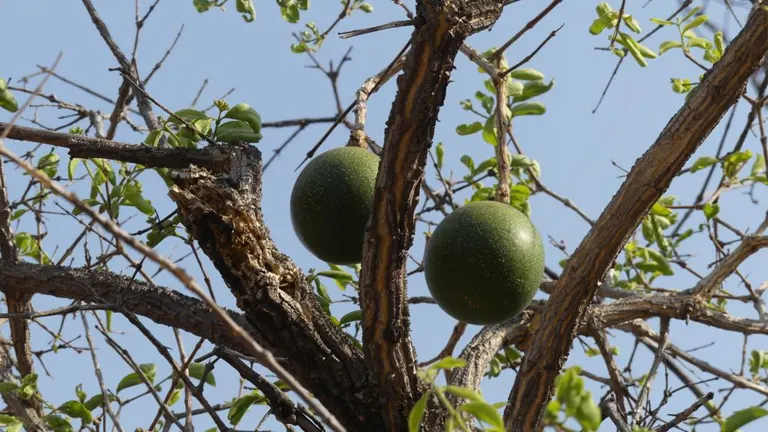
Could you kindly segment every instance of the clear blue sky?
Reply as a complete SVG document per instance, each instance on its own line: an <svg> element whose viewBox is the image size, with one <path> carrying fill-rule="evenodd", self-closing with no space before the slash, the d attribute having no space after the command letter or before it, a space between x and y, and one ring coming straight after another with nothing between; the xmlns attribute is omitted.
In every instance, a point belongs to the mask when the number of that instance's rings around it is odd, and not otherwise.
<svg viewBox="0 0 768 432"><path fill-rule="evenodd" d="M528 65L557 80L554 90L539 98L549 108L545 116L523 118L514 124L516 135L528 155L541 163L543 182L554 191L569 198L595 219L622 183L622 171L611 162L628 170L656 137L683 102L683 96L671 92L670 77L686 77L696 81L700 71L677 52L666 53L643 69L632 61L625 61L599 112L591 113L618 59L610 53L593 49L606 44L606 35L595 37L586 31L595 16L596 1L566 1L506 53L511 64L528 55L551 31L564 23L563 29ZM333 115L336 109L327 77L310 67L309 57L290 53L291 33L302 29L281 20L275 2L256 2L257 20L247 25L233 10L197 14L190 1L162 1L141 34L138 65L144 76L167 49L182 24L186 27L177 48L148 87L153 96L172 109L187 108L205 77L210 80L199 105L206 106L233 87L237 90L227 100L231 103L246 102L255 107L266 121ZM57 72L114 98L120 83L119 75L107 69L118 66L79 2L30 2L9 0L0 4L2 52L0 76L16 79L36 71L36 65L49 65L62 50L64 54ZM325 267L302 247L289 224L288 201L297 165L327 129L325 124L305 129L264 175L264 213L276 244L305 270ZM444 142L446 163L458 178L466 172L458 160L462 154L470 154L477 162L493 156L493 149L477 135L462 138L455 133L455 126L476 120L458 104L482 88L483 77L465 57L459 56L434 140ZM332 34L317 58L336 62L351 45L353 60L345 65L338 85L345 107L363 81L387 65L409 37L410 30L402 28L342 41ZM98 392L88 354L65 353L43 357L52 376L41 378L41 390L47 399L58 403L74 398L74 387L81 382L90 396ZM696 354L725 370L739 371L742 336L718 334L698 324L672 323L672 341L685 349L718 342ZM543 236L565 241L572 253L589 226L561 204L545 196L532 197L532 218ZM454 322L435 306L417 305L412 308L413 337L420 360L432 357L442 348ZM544 2L524 1L507 9L492 31L473 36L468 42L479 50L499 45L538 13ZM122 49L129 52L134 38L133 1L111 2L93 1ZM764 187L756 193L761 204L754 206L738 191L724 197L722 217L738 227L754 229L760 223L768 194ZM123 333L116 336L141 363L158 362L158 377L164 377L170 370L130 324L118 318L114 326ZM368 133L379 143L383 142L384 125L394 93L394 81L387 84L369 103ZM380 1L371 15L358 13L336 28L341 32L403 19L402 11L389 1ZM53 78L44 89L66 101L111 113L111 106ZM635 2L627 5L646 31L652 28L649 17L667 17L677 6L677 2ZM108 384L114 386L130 369L102 342L98 353ZM205 391L212 403L228 399L237 392L238 378L226 370L216 368L217 388ZM45 247L66 247L80 229L55 217L50 225ZM340 11L338 2L314 2L302 21L314 20L322 30L328 26ZM155 411L154 403L148 398L127 408L123 416L125 429L148 426L147 410ZM144 177L146 191L161 216L174 209L162 186L151 173ZM715 255L711 244L703 237L693 240L686 251L695 255L691 262L703 273ZM670 191L688 204L696 194L705 173L677 178ZM515 374L508 372L482 386L490 401L505 401ZM267 157L293 131L289 129L267 129L259 146ZM596 374L606 375L601 359L586 359L576 342L569 364L579 363ZM616 331L612 343L620 347L619 365L626 364L633 340ZM760 283L767 275L754 258L741 268L753 283ZM18 197L28 181L15 171L8 169L11 198ZM665 288L687 288L694 279L682 273L658 283ZM759 397L741 391L731 398L730 408L762 402ZM696 156L713 153L722 132L720 124ZM233 306L232 297L219 278L214 278L215 292L224 305ZM159 249L176 258L187 252L181 242L168 241ZM409 279L409 295L428 295L422 276ZM663 29L646 44L655 50L662 41L675 38L674 29ZM323 148L344 145L348 131L339 127ZM42 107L37 114L47 125L59 124L57 111ZM122 124L117 140L137 143L143 138ZM51 338L35 326L33 348L45 349ZM671 413L691 403L688 393L680 392L669 407ZM176 352L171 329L153 326L158 336ZM563 255L547 243L547 264L555 269ZM72 337L83 333L79 320L67 320L65 335ZM240 427L254 427L264 410L254 408ZM651 357L642 348L634 370L638 376ZM768 349L766 337L751 337L749 349ZM711 1L712 19L722 23L724 8ZM35 299L38 310L64 303L49 299ZM33 147L31 143L9 142L17 155ZM155 282L179 288L177 281L161 274ZM197 416L198 431L213 425L206 416ZM750 134L744 147L757 152L758 140ZM753 318L753 309L736 307L733 312ZM471 327L458 346L464 346L479 327ZM743 429L756 431L768 425L765 420ZM341 304L333 309L339 316L351 308ZM605 390L588 382L596 398ZM418 233L413 251L424 250ZM428 169L428 181L436 185L434 170ZM48 319L45 323L57 329L59 319ZM186 337L186 348L190 351L196 339ZM732 20L727 35L733 36L737 27ZM731 147L737 133L733 131L725 148ZM191 260L185 268L199 275ZM0 121L9 121L10 115L2 110ZM19 230L34 230L31 220ZM140 226L141 216L127 226ZM728 286L740 293L734 280ZM265 426L282 430L271 421ZM655 385L654 398L663 384ZM601 430L613 430L607 422ZM745 114L742 105L736 118ZM88 189L77 189L84 196Z"/></svg>

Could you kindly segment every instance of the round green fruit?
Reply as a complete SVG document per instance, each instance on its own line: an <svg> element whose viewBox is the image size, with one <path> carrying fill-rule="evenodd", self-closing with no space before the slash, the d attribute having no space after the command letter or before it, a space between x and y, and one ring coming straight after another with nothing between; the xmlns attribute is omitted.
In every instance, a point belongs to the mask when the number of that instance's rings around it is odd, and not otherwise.
<svg viewBox="0 0 768 432"><path fill-rule="evenodd" d="M362 147L339 147L323 153L311 160L299 175L293 189L290 200L290 210L293 227L302 244L315 256L324 261L341 265L355 264L361 262L365 230L371 211L379 162L379 158Z"/></svg>
<svg viewBox="0 0 768 432"><path fill-rule="evenodd" d="M471 324L492 324L501 322L516 315L529 305L541 283L544 267L544 247L538 231L526 215L507 204L493 201L480 201L467 204L447 216L436 228L427 245L424 262L426 283L437 304L448 314L458 320Z"/></svg>

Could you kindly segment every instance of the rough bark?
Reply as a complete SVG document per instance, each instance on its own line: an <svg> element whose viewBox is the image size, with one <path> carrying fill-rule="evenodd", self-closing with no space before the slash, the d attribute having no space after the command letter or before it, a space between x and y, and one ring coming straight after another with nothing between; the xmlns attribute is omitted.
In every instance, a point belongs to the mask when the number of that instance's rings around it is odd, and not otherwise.
<svg viewBox="0 0 768 432"><path fill-rule="evenodd" d="M507 429L511 431L525 431L534 430L551 395L555 379L568 356L577 325L582 319L603 275L641 219L667 188L676 174L742 93L749 77L757 70L768 50L768 10L756 5L745 26L725 52L721 60L708 71L683 107L670 121L656 141L637 162L615 196L572 256L557 283L531 348L526 354L510 395L505 414Z"/></svg>
<svg viewBox="0 0 768 432"><path fill-rule="evenodd" d="M361 299L363 315L363 343L373 385L381 390L381 405L387 430L396 431L407 430L408 413L419 396L420 384L417 377L415 355L410 336L409 314L406 299L407 252L412 243L415 222L414 217L428 151L431 146L439 109L443 104L455 57L466 37L488 27L498 19L503 5L502 0L451 1L426 0L417 2L417 14L403 73L398 79L398 91L391 110L385 134L382 158L376 183L373 211L367 228L361 279Z"/></svg>
<svg viewBox="0 0 768 432"><path fill-rule="evenodd" d="M232 154L231 172L214 175L203 169L194 168L172 175L175 183L169 194L177 204L182 221L211 260L236 298L238 306L255 331L272 349L275 356L285 358L283 365L318 398L329 411L351 430L381 430L383 423L377 402L379 397L369 382L363 362L363 354L344 331L332 323L321 307L306 278L290 259L277 250L263 221L261 210L261 154L255 147L239 146Z"/></svg>
<svg viewBox="0 0 768 432"><path fill-rule="evenodd" d="M92 137L75 135L19 126L11 126L6 123L0 123L0 135L10 128L8 138L18 140L48 144L69 149L69 155L74 158L101 158L134 163L150 167L185 168L191 165L209 168L214 171L224 171L229 169L229 158L224 147L207 147L203 149L175 148L161 148L123 143Z"/></svg>
<svg viewBox="0 0 768 432"><path fill-rule="evenodd" d="M201 301L167 288L149 285L143 282L109 272L40 264L22 263L0 265L0 290L7 293L22 292L47 295L90 303L119 306L136 314L147 318L159 324L175 327L204 338L217 345L221 345L240 352L247 353L247 349L222 321ZM260 343L264 342L246 321L242 314L229 311L231 317Z"/></svg>

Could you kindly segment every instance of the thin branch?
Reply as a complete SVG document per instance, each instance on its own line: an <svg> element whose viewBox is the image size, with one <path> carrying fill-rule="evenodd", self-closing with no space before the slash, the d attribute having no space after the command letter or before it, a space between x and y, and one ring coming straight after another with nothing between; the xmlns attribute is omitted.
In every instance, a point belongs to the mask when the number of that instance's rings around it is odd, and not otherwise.
<svg viewBox="0 0 768 432"><path fill-rule="evenodd" d="M562 0L553 0L546 8L530 21L519 31L492 54L491 58L496 59L501 58L501 55L514 43L528 31L535 27L536 24L540 21L562 2Z"/></svg>
<svg viewBox="0 0 768 432"><path fill-rule="evenodd" d="M81 312L80 314L90 352L95 374L101 390L101 394L103 398L102 405L103 408L112 420L114 429L115 428L120 432L125 432L118 418L111 407L110 393L107 390L101 370L93 344L87 319L86 320L85 312Z"/></svg>
<svg viewBox="0 0 768 432"><path fill-rule="evenodd" d="M686 420L696 411L702 406L706 404L712 400L714 395L711 391L703 397L699 399L695 402L689 407L684 410L674 417L671 421L666 424L659 427L654 430L656 432L666 432L677 426L679 424Z"/></svg>
<svg viewBox="0 0 768 432"><path fill-rule="evenodd" d="M348 31L339 33L340 39L345 39L354 37L379 31L408 26L413 26L413 20L402 20L400 21L396 21L380 25L362 29Z"/></svg>
<svg viewBox="0 0 768 432"><path fill-rule="evenodd" d="M668 317L661 318L660 333L661 335L658 343L657 352L655 356L650 369L640 391L637 402L632 424L637 423L643 410L647 398L653 381L654 381L669 339L669 325L670 321Z"/></svg>

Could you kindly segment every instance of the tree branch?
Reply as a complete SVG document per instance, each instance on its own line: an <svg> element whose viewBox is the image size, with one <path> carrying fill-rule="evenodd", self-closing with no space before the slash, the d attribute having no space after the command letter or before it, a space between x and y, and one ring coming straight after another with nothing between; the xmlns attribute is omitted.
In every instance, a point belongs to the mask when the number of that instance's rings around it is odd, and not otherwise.
<svg viewBox="0 0 768 432"><path fill-rule="evenodd" d="M534 430L550 397L554 381L570 351L572 338L604 273L641 219L667 188L676 174L702 142L727 110L740 96L750 75L758 68L768 49L768 12L760 7L755 7L744 29L728 48L720 61L707 72L684 106L670 121L654 144L638 161L611 202L570 259L551 297L540 328L518 374L505 411L505 420L508 430Z"/></svg>
<svg viewBox="0 0 768 432"><path fill-rule="evenodd" d="M420 384L416 375L416 360L410 337L409 313L406 300L407 252L412 243L415 223L414 215L423 178L427 155L433 139L438 112L444 101L455 58L465 38L493 24L500 17L503 1L497 0L452 1L418 1L413 34L403 73L398 80L398 89L388 120L374 198L373 210L367 227L360 284L363 319L363 338L366 360L370 368L373 385L381 389L382 407L386 428L391 431L406 431L408 415L420 392Z"/></svg>
<svg viewBox="0 0 768 432"><path fill-rule="evenodd" d="M217 147L209 146L203 149L177 148L160 148L143 145L136 145L79 135L75 135L0 123L0 133L8 132L8 138L16 140L35 142L69 149L69 155L74 158L100 158L135 163L150 167L183 168L193 165L208 168L216 172L229 170L229 156L223 147Z"/></svg>
<svg viewBox="0 0 768 432"><path fill-rule="evenodd" d="M105 271L94 271L83 269L49 265L41 265L22 262L14 264L0 264L0 291L7 292L23 291L35 294L40 294L80 301L85 303L108 304L116 305L160 324L178 328L206 339L217 345L221 345L240 352L247 353L248 349L229 329L224 323L217 319L213 311L201 301L164 287L153 286L129 277ZM257 331L252 328L241 314L228 310L230 317L260 342L264 342Z"/></svg>

